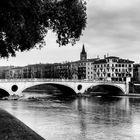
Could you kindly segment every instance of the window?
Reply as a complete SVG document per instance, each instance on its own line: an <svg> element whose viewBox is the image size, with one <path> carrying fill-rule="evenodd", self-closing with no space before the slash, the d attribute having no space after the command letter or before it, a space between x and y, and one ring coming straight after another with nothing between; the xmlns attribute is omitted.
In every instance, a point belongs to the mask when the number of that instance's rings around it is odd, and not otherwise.
<svg viewBox="0 0 140 140"><path fill-rule="evenodd" d="M110 77L110 73L108 73L107 76Z"/></svg>

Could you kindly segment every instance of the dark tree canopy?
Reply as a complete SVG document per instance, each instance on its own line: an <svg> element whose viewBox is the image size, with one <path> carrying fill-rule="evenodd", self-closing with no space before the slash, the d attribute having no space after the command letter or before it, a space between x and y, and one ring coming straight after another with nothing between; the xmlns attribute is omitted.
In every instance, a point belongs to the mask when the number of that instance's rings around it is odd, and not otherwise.
<svg viewBox="0 0 140 140"><path fill-rule="evenodd" d="M83 29L85 28L86 24L86 5L84 0L0 0L0 57L4 57L15 56L16 52L19 51L23 51L28 50L39 45L40 47L44 45L44 38L47 33L47 31L51 29L51 30L57 34L57 42L60 46L63 45L70 43L74 44L79 39Z"/></svg>

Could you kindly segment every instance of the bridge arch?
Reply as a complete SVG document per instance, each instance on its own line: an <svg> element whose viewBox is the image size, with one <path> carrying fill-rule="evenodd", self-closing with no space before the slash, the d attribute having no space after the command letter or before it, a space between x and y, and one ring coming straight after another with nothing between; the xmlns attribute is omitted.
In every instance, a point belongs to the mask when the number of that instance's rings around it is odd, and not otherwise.
<svg viewBox="0 0 140 140"><path fill-rule="evenodd" d="M10 96L10 93L5 89L0 87L0 98L6 97Z"/></svg>
<svg viewBox="0 0 140 140"><path fill-rule="evenodd" d="M76 95L76 94L75 90L71 87L67 85L58 83L40 83L33 85L29 85L22 89L21 92L23 92L30 88L38 86L42 86L45 85L49 86L49 85L54 87L61 91L61 94L60 92L56 93L51 93L55 95L59 95L62 96L60 95L67 96Z"/></svg>
<svg viewBox="0 0 140 140"><path fill-rule="evenodd" d="M98 95L103 95L112 96L117 95L115 96L120 95L124 95L125 93L125 92L122 87L118 86L119 85L109 84L104 84L100 83L102 84L91 85L90 87L86 88L85 93L85 94Z"/></svg>

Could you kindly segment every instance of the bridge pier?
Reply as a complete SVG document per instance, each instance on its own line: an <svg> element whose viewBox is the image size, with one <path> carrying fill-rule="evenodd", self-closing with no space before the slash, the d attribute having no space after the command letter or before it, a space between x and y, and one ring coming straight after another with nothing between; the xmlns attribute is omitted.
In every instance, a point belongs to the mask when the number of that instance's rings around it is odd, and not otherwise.
<svg viewBox="0 0 140 140"><path fill-rule="evenodd" d="M128 77L126 78L125 89L125 93L126 95L129 94L129 82L131 81L130 77Z"/></svg>
<svg viewBox="0 0 140 140"><path fill-rule="evenodd" d="M125 86L125 93L126 95L129 94L129 83L126 83Z"/></svg>

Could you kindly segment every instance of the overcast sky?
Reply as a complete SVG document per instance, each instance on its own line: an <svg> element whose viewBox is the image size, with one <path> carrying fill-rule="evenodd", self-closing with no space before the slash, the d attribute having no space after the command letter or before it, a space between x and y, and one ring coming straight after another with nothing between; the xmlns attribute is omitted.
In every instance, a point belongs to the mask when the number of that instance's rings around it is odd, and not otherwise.
<svg viewBox="0 0 140 140"><path fill-rule="evenodd" d="M140 60L140 0L87 0L87 13L88 17L87 26L86 30L83 33L79 42L78 42L73 46L69 45L60 47L56 43L56 39L53 33L49 32L46 39L47 42L45 47L40 50L36 49L33 49L28 52L21 53L17 53L17 55L15 58L3 59L0 60L0 65L13 65L17 66L20 65L24 65L40 63L51 63L55 62L74 61L80 59L80 54L83 44L85 44L85 48L87 52L89 58L94 58L98 56L102 58L107 53L111 56L117 56L123 58L132 60L139 64Z"/></svg>

